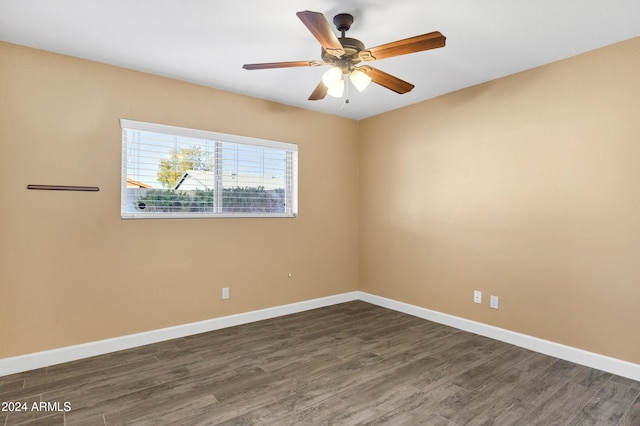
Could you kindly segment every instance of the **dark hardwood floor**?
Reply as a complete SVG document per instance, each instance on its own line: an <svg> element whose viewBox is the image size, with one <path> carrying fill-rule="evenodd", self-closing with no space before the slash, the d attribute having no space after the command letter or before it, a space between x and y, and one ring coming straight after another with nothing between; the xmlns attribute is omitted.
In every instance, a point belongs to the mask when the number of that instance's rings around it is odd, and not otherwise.
<svg viewBox="0 0 640 426"><path fill-rule="evenodd" d="M373 424L408 425L640 425L640 383L369 304L357 301L160 343L0 378L0 398L6 411L11 403L26 403L27 412L0 411L0 425L162 425L252 424L269 425Z"/></svg>

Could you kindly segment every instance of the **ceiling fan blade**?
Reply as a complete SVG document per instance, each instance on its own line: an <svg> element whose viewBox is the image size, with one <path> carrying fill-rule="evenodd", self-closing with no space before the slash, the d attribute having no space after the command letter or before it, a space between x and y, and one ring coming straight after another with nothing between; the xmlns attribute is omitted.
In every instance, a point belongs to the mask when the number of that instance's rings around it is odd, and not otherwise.
<svg viewBox="0 0 640 426"><path fill-rule="evenodd" d="M312 61L299 61L283 62L267 63L247 64L243 65L243 68L249 70L266 69L281 68L296 67L315 66L319 66L325 63L321 61L314 60Z"/></svg>
<svg viewBox="0 0 640 426"><path fill-rule="evenodd" d="M374 47L369 50L376 59L383 59L391 57L413 53L421 51L444 47L446 42L446 38L439 31L429 33L397 41Z"/></svg>
<svg viewBox="0 0 640 426"><path fill-rule="evenodd" d="M324 99L326 95L328 90L327 86L325 86L322 80L314 90L308 99L309 100L315 101L316 100L320 100Z"/></svg>
<svg viewBox="0 0 640 426"><path fill-rule="evenodd" d="M340 42L332 30L324 15L318 12L307 11L303 11L295 13L328 53L339 58L345 53L343 48Z"/></svg>
<svg viewBox="0 0 640 426"><path fill-rule="evenodd" d="M362 66L356 69L363 71L371 78L373 82L393 91L400 94L406 93L412 90L415 86L392 75L370 66Z"/></svg>

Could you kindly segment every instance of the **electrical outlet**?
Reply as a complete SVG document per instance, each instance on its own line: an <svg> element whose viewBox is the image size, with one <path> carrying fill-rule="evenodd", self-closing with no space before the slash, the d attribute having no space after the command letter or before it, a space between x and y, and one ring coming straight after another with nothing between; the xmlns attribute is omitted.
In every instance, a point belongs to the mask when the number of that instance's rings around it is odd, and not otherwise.
<svg viewBox="0 0 640 426"><path fill-rule="evenodd" d="M478 303L478 304L482 303L482 295L481 291L476 291L478 290L474 291L474 303Z"/></svg>
<svg viewBox="0 0 640 426"><path fill-rule="evenodd" d="M491 295L490 298L490 308L497 309L498 309L499 305L499 297L497 296Z"/></svg>
<svg viewBox="0 0 640 426"><path fill-rule="evenodd" d="M222 289L222 299L229 299L229 288L227 287L223 288Z"/></svg>

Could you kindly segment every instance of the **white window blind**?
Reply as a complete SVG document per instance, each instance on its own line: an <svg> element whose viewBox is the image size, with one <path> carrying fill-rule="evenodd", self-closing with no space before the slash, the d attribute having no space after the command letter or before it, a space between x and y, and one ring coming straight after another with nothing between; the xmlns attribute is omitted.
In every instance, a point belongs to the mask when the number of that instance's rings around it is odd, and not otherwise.
<svg viewBox="0 0 640 426"><path fill-rule="evenodd" d="M122 219L151 218L238 217L293 217L297 215L297 145L293 144L158 124L121 119L122 135L122 176L121 215Z"/></svg>

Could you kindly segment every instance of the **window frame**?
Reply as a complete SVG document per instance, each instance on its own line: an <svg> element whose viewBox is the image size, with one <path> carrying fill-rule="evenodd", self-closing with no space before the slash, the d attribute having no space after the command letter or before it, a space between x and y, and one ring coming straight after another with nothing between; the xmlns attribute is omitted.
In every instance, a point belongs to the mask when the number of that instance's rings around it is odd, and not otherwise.
<svg viewBox="0 0 640 426"><path fill-rule="evenodd" d="M122 220L137 219L186 219L209 218L292 218L298 216L298 144L276 141L231 134L139 121L123 118L119 120L122 131L121 196L120 214ZM173 136L200 139L214 142L217 147L227 143L263 148L282 150L285 154L285 175L284 180L285 202L285 212L167 212L127 211L128 203L127 191L128 169L127 165L128 147L132 142L127 141L126 134L127 130L147 132ZM219 161L215 161L216 167L220 167Z"/></svg>

